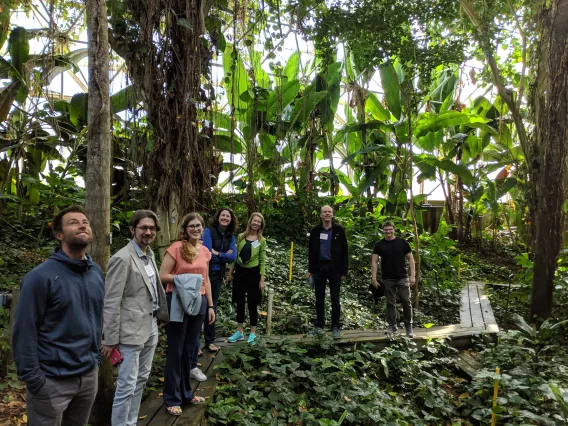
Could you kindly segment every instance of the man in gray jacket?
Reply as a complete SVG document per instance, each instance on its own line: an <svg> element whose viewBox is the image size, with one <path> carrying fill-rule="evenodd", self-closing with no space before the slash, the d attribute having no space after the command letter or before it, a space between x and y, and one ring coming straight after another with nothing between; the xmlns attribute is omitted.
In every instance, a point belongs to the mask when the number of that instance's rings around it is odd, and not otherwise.
<svg viewBox="0 0 568 426"><path fill-rule="evenodd" d="M149 210L141 210L133 213L130 220L130 231L134 238L109 260L108 271L105 281L105 294L103 314L103 340L102 355L108 357L116 347L124 359L119 366L117 383L112 412L112 426L136 426L143 389L151 371L153 357L158 341L158 327L157 320L168 321L168 313L165 293L158 272L153 253L149 246L154 240L159 229L159 221L157 215Z"/></svg>

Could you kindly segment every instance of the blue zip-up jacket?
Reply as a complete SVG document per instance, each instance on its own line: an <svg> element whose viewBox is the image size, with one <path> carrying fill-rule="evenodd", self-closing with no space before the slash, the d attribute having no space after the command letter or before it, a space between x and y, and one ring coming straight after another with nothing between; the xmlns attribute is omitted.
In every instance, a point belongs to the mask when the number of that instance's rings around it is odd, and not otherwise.
<svg viewBox="0 0 568 426"><path fill-rule="evenodd" d="M219 255L214 255L213 252L210 262L210 271L221 271L221 263L232 263L236 261L237 257L237 253L235 237L233 236L230 243L230 247L222 247L219 251ZM206 228L203 233L202 238L202 242L205 247L211 252L212 250L213 242L210 229ZM230 250L234 251L231 254L225 253Z"/></svg>
<svg viewBox="0 0 568 426"><path fill-rule="evenodd" d="M55 249L50 258L29 272L23 279L16 313L13 336L13 349L18 375L26 384L31 393L37 392L44 385L46 376L58 378L83 375L99 365L99 350L101 338L102 314L104 295L104 284L102 269L88 256L83 260L72 260L61 250Z"/></svg>

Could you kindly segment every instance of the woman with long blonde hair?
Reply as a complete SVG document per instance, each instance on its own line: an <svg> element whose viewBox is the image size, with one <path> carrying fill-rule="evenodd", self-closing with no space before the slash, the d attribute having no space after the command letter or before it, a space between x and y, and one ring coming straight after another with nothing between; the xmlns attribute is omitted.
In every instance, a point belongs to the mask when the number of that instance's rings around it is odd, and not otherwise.
<svg viewBox="0 0 568 426"><path fill-rule="evenodd" d="M247 343L254 344L256 337L256 330L258 322L258 307L262 298L262 293L265 287L266 241L262 234L265 226L265 220L261 213L255 212L249 218L245 232L238 235L237 242L237 260L229 272L229 280L233 282L233 302L237 304L237 331L227 340L232 343L245 339L244 332L245 305L248 305L251 328Z"/></svg>
<svg viewBox="0 0 568 426"><path fill-rule="evenodd" d="M202 217L197 213L190 213L183 218L180 233L180 240L172 244L167 250L160 269L160 278L163 284L167 284L166 292L170 321L166 326L167 338L166 361L164 377L163 398L168 413L176 416L182 414L181 406L188 403L196 404L203 403L204 399L192 393L190 382L190 367L192 359L196 359L199 348L197 341L204 319L211 323L215 320L210 283L208 273L211 254L209 250L201 244L202 233L205 225ZM201 297L200 304L196 315L191 315L182 310L178 318L173 319L172 300L175 285L177 294L185 291L195 299ZM181 286L180 275L193 280L194 287L188 291L189 284Z"/></svg>

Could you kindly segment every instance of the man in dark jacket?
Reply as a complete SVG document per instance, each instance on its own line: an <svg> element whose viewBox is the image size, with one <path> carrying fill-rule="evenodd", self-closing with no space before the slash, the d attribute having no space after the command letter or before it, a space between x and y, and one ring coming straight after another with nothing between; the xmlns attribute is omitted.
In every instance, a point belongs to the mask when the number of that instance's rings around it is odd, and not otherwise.
<svg viewBox="0 0 568 426"><path fill-rule="evenodd" d="M104 293L104 287L102 270L85 252L92 239L92 233L89 222L80 206L72 206L61 211L53 220L52 228L55 238L60 241L61 248L55 250L48 260L35 268L25 276L21 284L20 297L16 313L13 337L13 349L18 375L27 385L28 425L86 425L97 390L97 379Z"/></svg>
<svg viewBox="0 0 568 426"><path fill-rule="evenodd" d="M309 241L309 261L307 277L313 276L315 287L317 321L315 329L309 332L310 336L320 332L325 326L325 294L327 282L329 282L332 305L332 334L334 338L340 338L340 293L341 281L346 278L348 270L348 244L344 228L332 221L334 213L332 208L326 205L322 207L320 215L322 223L311 230Z"/></svg>

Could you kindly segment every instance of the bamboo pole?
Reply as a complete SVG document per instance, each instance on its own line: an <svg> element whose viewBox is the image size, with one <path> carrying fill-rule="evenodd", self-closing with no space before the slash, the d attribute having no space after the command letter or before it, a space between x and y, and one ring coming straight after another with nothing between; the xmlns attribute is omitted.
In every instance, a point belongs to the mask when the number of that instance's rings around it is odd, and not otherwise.
<svg viewBox="0 0 568 426"><path fill-rule="evenodd" d="M497 401L499 384L499 380L498 377L495 381L494 386L493 403L493 407L494 409L497 405ZM496 424L496 414L494 410L492 410L491 426L495 426ZM497 367L495 372L498 376L500 373L500 368Z"/></svg>
<svg viewBox="0 0 568 426"><path fill-rule="evenodd" d="M289 270L289 282L293 281L292 280L293 262L293 251L294 243L295 242L291 241L290 255Z"/></svg>

